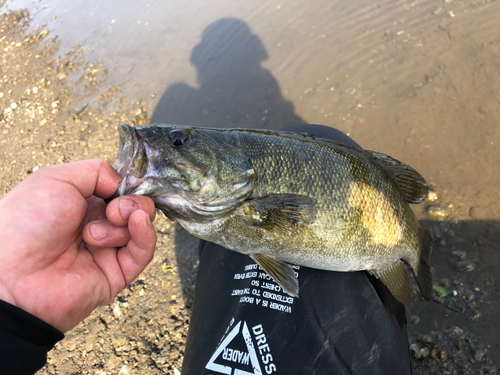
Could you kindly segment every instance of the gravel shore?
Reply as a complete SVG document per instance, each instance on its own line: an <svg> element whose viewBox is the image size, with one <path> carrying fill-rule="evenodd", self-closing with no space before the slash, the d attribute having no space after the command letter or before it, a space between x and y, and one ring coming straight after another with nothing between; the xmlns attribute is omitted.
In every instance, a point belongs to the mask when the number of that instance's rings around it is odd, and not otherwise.
<svg viewBox="0 0 500 375"><path fill-rule="evenodd" d="M97 61L86 61L85 50L77 46L64 55L60 55L60 42L43 27L34 30L30 28L30 15L27 10L3 12L0 20L1 60L2 80L0 84L0 160L1 196L30 174L45 166L90 158L102 158L113 164L118 145L117 124L143 125L148 123L152 110L147 97L133 102L122 99L125 87L108 86L106 67ZM49 355L47 366L38 374L180 374L189 321L197 267L197 240L159 214L155 222L159 239L155 257L152 263L136 281L120 294L112 305L100 308L68 334ZM408 308L410 340L415 374L496 374L496 364L491 358L491 344L483 338L490 325L481 315L490 311L498 311L499 297L494 284L487 276L476 274L488 262L473 249L476 245L494 251L500 231L496 222L485 224L485 231L459 222L442 222L447 217L439 190L426 204L429 221L425 223L436 241L434 279L441 289L436 295L438 316L443 318L436 323L436 304L416 303ZM477 244L477 238L483 238L483 244ZM5 2L0 2L0 9L4 10Z"/></svg>

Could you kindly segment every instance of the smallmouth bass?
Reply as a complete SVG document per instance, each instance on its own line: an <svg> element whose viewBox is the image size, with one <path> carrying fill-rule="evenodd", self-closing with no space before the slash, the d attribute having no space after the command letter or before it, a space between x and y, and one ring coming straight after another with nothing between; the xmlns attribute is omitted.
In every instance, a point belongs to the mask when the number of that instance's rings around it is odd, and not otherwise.
<svg viewBox="0 0 500 375"><path fill-rule="evenodd" d="M244 129L214 129L172 125L152 125L139 127L121 126L117 170L124 179L119 190L120 195L132 194L150 196L158 207L170 220L176 220L190 233L200 238L248 255L262 268L290 295L298 296L299 286L293 270L287 263L331 271L354 271L365 270L381 280L398 300L406 304L411 302L411 289L404 262L410 266L425 299L432 300L432 280L429 266L432 244L432 239L428 231L420 226L408 203L421 203L429 193L427 183L414 169L384 154L360 149L310 135L279 131Z"/></svg>

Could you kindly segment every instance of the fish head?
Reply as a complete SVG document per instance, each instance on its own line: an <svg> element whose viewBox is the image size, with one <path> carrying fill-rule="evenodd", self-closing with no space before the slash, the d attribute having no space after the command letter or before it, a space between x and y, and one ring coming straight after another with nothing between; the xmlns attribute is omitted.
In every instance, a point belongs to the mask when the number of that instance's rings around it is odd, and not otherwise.
<svg viewBox="0 0 500 375"><path fill-rule="evenodd" d="M119 128L120 139L117 163L117 171L124 178L119 190L119 195L143 195L150 196L158 207L171 219L180 219L188 221L209 221L223 216L235 210L237 206L251 195L255 178L248 156L242 149L227 144L217 131L212 135L210 130L177 125L154 125L138 127L132 127L122 124Z"/></svg>

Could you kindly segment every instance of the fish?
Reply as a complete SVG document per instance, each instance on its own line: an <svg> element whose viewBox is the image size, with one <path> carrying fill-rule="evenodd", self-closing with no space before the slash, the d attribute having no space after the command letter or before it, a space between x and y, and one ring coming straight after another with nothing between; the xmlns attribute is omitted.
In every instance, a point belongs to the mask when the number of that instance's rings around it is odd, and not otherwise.
<svg viewBox="0 0 500 375"><path fill-rule="evenodd" d="M134 127L123 124L118 128L120 137L116 171L124 178L117 193L150 196L156 207L170 219L175 220L192 235L249 256L290 296L299 296L299 283L291 264L324 270L341 272L366 271L383 282L395 297L405 305L413 301L406 264L411 269L424 299L432 300L432 278L430 268L432 237L419 223L409 204L420 204L427 196L429 189L423 177L411 167L387 155L354 147L305 133L250 129L224 129L156 124Z"/></svg>

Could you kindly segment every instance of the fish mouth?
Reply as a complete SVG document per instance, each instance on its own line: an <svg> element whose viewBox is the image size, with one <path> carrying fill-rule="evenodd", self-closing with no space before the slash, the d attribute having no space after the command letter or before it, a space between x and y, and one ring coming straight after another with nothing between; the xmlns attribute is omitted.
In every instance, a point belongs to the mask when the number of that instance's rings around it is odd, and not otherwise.
<svg viewBox="0 0 500 375"><path fill-rule="evenodd" d="M123 179L118 191L119 196L128 195L146 195L151 191L150 187L156 183L160 166L158 165L161 155L160 151L146 142L135 128L125 124L121 124L118 129L120 138L119 145L118 156L116 160L117 166L116 170Z"/></svg>

